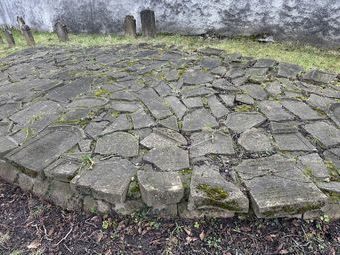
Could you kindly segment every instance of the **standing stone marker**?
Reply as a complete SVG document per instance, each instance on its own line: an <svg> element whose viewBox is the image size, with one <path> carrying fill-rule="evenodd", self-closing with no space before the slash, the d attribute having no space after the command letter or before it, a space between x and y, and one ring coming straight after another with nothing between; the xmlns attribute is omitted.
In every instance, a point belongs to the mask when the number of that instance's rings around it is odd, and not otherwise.
<svg viewBox="0 0 340 255"><path fill-rule="evenodd" d="M18 16L17 19L17 20L19 24L20 29L25 39L28 46L35 46L35 41L31 30L29 26L27 25L26 24L23 18Z"/></svg>
<svg viewBox="0 0 340 255"><path fill-rule="evenodd" d="M15 41L11 30L10 30L7 26L4 30L5 37L8 44L9 48L11 48L15 46Z"/></svg>
<svg viewBox="0 0 340 255"><path fill-rule="evenodd" d="M68 30L66 24L63 23L59 20L58 20L55 25L55 28L58 38L61 42L65 42L69 40L68 34Z"/></svg>
<svg viewBox="0 0 340 255"><path fill-rule="evenodd" d="M125 36L137 37L136 30L136 22L135 18L131 15L127 15L125 18L124 25L125 32Z"/></svg>
<svg viewBox="0 0 340 255"><path fill-rule="evenodd" d="M155 37L156 33L155 16L155 15L154 11L150 10L144 10L140 12L142 27L142 32L143 36L150 37Z"/></svg>

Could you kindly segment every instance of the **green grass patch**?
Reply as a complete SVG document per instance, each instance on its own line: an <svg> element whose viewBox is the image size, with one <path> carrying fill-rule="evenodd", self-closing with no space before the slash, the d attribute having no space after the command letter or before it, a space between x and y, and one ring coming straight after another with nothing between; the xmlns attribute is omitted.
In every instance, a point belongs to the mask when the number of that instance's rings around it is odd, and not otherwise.
<svg viewBox="0 0 340 255"><path fill-rule="evenodd" d="M307 70L316 68L327 71L340 72L340 50L323 49L307 45L303 45L299 43L285 42L266 44L259 43L251 38L223 39L207 39L197 36L165 35L159 35L155 38L151 39L139 37L135 38L112 35L104 35L70 34L70 41L66 43L62 43L58 41L56 34L44 32L34 32L35 39L38 46L76 46L87 47L106 46L122 44L134 44L143 43L173 45L181 47L185 50L196 50L202 48L211 47L224 50L228 53L241 53L242 55L257 58L270 58L275 60L297 64L303 67ZM0 58L27 47L23 37L18 31L14 31L14 36L17 44L15 48L7 49L7 45L0 45Z"/></svg>

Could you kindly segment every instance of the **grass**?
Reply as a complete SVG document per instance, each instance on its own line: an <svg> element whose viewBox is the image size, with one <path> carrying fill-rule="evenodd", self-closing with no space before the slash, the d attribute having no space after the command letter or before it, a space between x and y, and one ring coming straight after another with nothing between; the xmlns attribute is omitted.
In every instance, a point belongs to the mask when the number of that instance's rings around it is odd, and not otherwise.
<svg viewBox="0 0 340 255"><path fill-rule="evenodd" d="M288 42L268 44L263 44L249 38L227 39L207 39L197 36L165 35L160 35L153 39L150 39L138 37L137 39L115 35L91 35L79 34L77 35L71 34L69 43L60 43L57 38L56 34L44 32L34 32L34 36L38 46L47 46L58 45L90 47L91 46L105 46L121 44L134 44L147 42L153 44L159 44L174 45L182 47L186 50L194 50L207 47L222 49L229 53L241 53L242 55L257 58L271 58L276 60L300 65L307 70L318 68L318 69L340 73L340 49L323 49L311 46ZM18 46L9 50L5 45L0 45L0 57L3 57L22 49L26 48L26 44L20 32L14 30L14 36Z"/></svg>

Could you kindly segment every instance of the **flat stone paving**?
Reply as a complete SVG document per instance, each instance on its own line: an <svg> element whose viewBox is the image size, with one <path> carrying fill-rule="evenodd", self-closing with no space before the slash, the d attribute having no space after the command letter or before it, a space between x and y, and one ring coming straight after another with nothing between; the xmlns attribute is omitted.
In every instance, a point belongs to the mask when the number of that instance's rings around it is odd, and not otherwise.
<svg viewBox="0 0 340 255"><path fill-rule="evenodd" d="M99 48L38 48L25 50L0 60L0 178L68 209L80 209L107 213L111 211L128 214L147 208L149 213L162 216L199 217L207 216L224 217L255 214L259 218L292 217L311 218L326 214L334 218L340 218L340 109L339 75L314 70L306 71L298 66L266 59L254 59L216 49L202 49L195 52L184 51L175 47L141 44Z"/></svg>

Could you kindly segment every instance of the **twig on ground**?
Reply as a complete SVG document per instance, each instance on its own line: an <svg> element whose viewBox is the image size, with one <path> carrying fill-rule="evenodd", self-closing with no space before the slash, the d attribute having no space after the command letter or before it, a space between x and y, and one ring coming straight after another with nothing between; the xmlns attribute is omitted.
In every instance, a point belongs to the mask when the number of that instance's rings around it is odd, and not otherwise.
<svg viewBox="0 0 340 255"><path fill-rule="evenodd" d="M56 244L54 245L57 246L62 242L67 239L67 238L73 230L73 226L71 226L71 228L67 234Z"/></svg>

